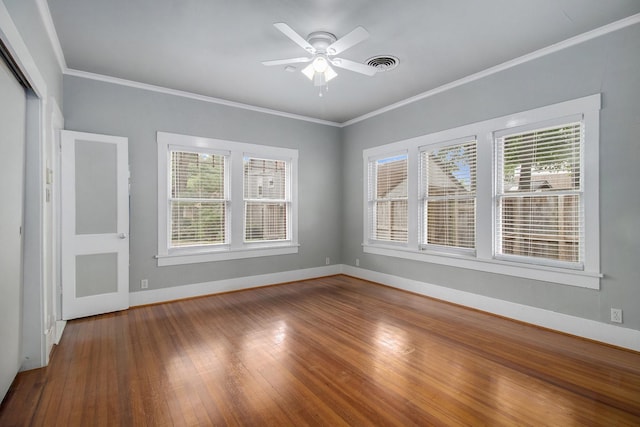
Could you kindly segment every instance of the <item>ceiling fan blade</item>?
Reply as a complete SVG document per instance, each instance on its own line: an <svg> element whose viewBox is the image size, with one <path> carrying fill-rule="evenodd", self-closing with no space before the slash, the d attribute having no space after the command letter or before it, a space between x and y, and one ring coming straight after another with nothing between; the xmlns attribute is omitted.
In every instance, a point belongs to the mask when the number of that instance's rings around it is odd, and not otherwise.
<svg viewBox="0 0 640 427"><path fill-rule="evenodd" d="M302 37L297 33L289 26L285 23L274 23L273 25L285 35L297 44L307 51L313 54L315 53L315 48L310 44Z"/></svg>
<svg viewBox="0 0 640 427"><path fill-rule="evenodd" d="M365 40L369 37L369 34L363 27L359 26L350 32L327 47L327 54L332 55L336 55Z"/></svg>
<svg viewBox="0 0 640 427"><path fill-rule="evenodd" d="M299 63L305 63L309 62L314 58L301 57L297 57L299 58L293 58L276 60L262 61L262 64L266 66L284 65L288 64Z"/></svg>
<svg viewBox="0 0 640 427"><path fill-rule="evenodd" d="M349 60L341 58L334 58L330 61L332 65L341 68L351 71L370 76L377 74L377 69L368 65L363 64L359 63Z"/></svg>

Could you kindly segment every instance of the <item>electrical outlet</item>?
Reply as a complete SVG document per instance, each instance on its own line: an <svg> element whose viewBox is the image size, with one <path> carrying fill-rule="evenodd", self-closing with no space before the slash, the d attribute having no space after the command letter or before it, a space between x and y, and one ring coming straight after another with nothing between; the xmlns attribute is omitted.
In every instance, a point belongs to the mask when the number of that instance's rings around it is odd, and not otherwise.
<svg viewBox="0 0 640 427"><path fill-rule="evenodd" d="M141 282L141 289L147 289L148 287L148 279L142 279Z"/></svg>
<svg viewBox="0 0 640 427"><path fill-rule="evenodd" d="M329 265L330 263L330 258L328 257L326 257L326 265Z"/></svg>
<svg viewBox="0 0 640 427"><path fill-rule="evenodd" d="M356 259L355 262L355 266L359 267L360 263L359 259Z"/></svg>
<svg viewBox="0 0 640 427"><path fill-rule="evenodd" d="M618 323L623 323L622 316L622 309L612 308L611 309L611 322Z"/></svg>

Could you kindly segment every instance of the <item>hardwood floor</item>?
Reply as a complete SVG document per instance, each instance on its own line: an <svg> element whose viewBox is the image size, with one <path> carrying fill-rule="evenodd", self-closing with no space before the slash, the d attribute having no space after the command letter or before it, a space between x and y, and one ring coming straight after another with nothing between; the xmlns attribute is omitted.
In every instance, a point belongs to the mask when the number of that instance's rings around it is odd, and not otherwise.
<svg viewBox="0 0 640 427"><path fill-rule="evenodd" d="M398 425L506 425L640 425L640 354L548 331L345 276L336 276L288 284L146 307L69 322L48 368L20 373L0 409L0 425L118 426L285 425Z"/></svg>

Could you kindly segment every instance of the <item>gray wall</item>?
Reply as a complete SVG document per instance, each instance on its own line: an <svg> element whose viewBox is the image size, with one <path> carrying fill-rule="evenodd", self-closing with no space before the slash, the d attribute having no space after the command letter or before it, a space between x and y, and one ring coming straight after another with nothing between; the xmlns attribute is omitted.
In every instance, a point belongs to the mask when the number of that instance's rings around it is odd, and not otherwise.
<svg viewBox="0 0 640 427"><path fill-rule="evenodd" d="M340 223L341 180L339 128L143 90L70 76L64 76L65 129L129 137L129 158L131 173L130 236L130 291L140 291L140 279L147 278L151 289L323 266L327 256L335 263L339 261L341 253ZM174 266L158 267L154 257L157 253L157 131L163 131L243 142L299 149L299 243L299 254Z"/></svg>
<svg viewBox="0 0 640 427"><path fill-rule="evenodd" d="M343 263L353 265L358 257L363 268L603 322L609 322L610 307L623 308L625 328L640 329L640 282L637 267L640 256L639 192L640 170L636 164L640 156L640 66L640 25L635 25L436 95L344 128L342 136L343 150ZM362 149L368 148L466 124L593 94L602 94L600 146L600 170L601 270L605 276L598 291L393 258L364 254L361 246L363 239Z"/></svg>

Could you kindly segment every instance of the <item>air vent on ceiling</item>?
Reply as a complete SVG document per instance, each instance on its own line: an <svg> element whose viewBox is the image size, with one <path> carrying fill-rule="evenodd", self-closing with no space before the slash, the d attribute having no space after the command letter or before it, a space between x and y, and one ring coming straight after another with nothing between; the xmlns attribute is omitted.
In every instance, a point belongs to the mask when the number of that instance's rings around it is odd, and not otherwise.
<svg viewBox="0 0 640 427"><path fill-rule="evenodd" d="M378 72L388 71L396 68L399 63L399 59L396 57L388 55L382 55L380 56L376 56L368 59L365 63L370 66L376 68Z"/></svg>

